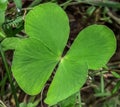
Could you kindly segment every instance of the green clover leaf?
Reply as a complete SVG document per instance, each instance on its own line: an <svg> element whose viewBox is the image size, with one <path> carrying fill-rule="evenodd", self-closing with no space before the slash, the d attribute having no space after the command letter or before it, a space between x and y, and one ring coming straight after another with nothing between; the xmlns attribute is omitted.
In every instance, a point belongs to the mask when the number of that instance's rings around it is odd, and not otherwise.
<svg viewBox="0 0 120 107"><path fill-rule="evenodd" d="M101 25L92 25L84 29L80 32L65 56L63 58L62 55L63 51L66 45L69 35L70 30L69 25L69 21L67 16L65 12L57 5L53 3L46 3L35 7L27 15L25 21L25 30L29 38L24 39L19 41L15 50L12 65L12 71L15 78L20 87L27 93L31 95L35 95L39 93L42 89L47 81L50 77L56 66L58 65L55 75L51 84L49 88L45 102L50 105L53 105L65 99L80 90L83 85L87 79L88 69L98 69L102 67L109 61L110 57L114 54L116 47L116 40L114 34L110 29L105 26Z"/></svg>

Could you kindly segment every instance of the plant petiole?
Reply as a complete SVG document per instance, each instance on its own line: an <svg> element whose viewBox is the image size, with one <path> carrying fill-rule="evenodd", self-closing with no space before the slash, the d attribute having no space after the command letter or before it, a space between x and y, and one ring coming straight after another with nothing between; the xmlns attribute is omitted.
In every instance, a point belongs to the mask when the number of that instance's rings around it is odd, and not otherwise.
<svg viewBox="0 0 120 107"><path fill-rule="evenodd" d="M7 73L8 78L10 82L10 84L14 98L16 105L16 107L19 107L19 104L18 99L16 93L16 91L14 85L12 81L12 75L8 66L6 58L4 52L3 52L1 44L0 45L0 53L5 67L5 69Z"/></svg>
<svg viewBox="0 0 120 107"><path fill-rule="evenodd" d="M77 94L77 104L78 106L76 107L82 107L81 96L80 90Z"/></svg>

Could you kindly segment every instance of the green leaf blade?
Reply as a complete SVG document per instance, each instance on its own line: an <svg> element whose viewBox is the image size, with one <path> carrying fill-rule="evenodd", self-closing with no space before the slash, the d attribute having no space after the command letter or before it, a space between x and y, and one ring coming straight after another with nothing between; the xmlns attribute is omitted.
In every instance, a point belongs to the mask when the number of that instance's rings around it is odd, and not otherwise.
<svg viewBox="0 0 120 107"><path fill-rule="evenodd" d="M36 38L38 39L47 46L54 52L59 56L61 55L64 48L67 42L69 35L69 29L70 31L69 25L69 21L67 16L65 12L57 5L53 3L46 3L44 4L39 5L41 6L36 6L33 10L29 12L26 18L25 23L25 29L30 38Z"/></svg>
<svg viewBox="0 0 120 107"><path fill-rule="evenodd" d="M41 91L52 72L59 59L59 58L57 59L56 55L55 55L48 50L40 41L35 39L29 39L31 38L23 40L19 43L21 44L16 47L16 50L14 54L14 59L12 63L12 68L13 74L20 87L27 93L31 95L33 95L37 94Z"/></svg>
<svg viewBox="0 0 120 107"><path fill-rule="evenodd" d="M82 30L78 35L71 47L67 54L68 57L71 58L78 60L78 57L81 62L87 62L89 70L90 69L98 69L104 66L109 60L114 53L116 49L116 40L113 32L107 27L103 25L92 25Z"/></svg>
<svg viewBox="0 0 120 107"><path fill-rule="evenodd" d="M65 99L79 91L81 87L82 87L85 82L87 78L88 71L87 69L87 65L85 63L81 63L74 60L70 60L66 58L62 59L57 70L56 74L48 91L47 97L45 101L47 104L52 105L53 105Z"/></svg>

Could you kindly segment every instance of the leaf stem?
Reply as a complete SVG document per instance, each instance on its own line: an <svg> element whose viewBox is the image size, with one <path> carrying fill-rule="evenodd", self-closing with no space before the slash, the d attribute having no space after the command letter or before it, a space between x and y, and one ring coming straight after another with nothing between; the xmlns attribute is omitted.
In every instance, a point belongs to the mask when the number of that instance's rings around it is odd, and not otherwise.
<svg viewBox="0 0 120 107"><path fill-rule="evenodd" d="M102 93L106 92L104 90L104 81L103 72L102 71L100 72L101 76L101 93Z"/></svg>
<svg viewBox="0 0 120 107"><path fill-rule="evenodd" d="M78 102L77 100L78 107L82 107L81 96L80 90L77 94L77 98Z"/></svg>
<svg viewBox="0 0 120 107"><path fill-rule="evenodd" d="M19 107L19 104L18 99L16 93L15 87L12 81L12 75L8 66L7 61L5 57L5 55L2 49L1 43L0 45L0 53L5 67L6 73L7 71L7 74L10 84L14 98L16 105L16 107Z"/></svg>

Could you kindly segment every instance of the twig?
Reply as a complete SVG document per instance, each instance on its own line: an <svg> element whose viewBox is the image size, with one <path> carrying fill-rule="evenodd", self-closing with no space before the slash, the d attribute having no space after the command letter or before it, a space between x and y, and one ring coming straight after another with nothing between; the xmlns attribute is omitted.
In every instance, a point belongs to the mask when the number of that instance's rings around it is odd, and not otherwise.
<svg viewBox="0 0 120 107"><path fill-rule="evenodd" d="M22 8L21 10L32 10L33 8L34 7L30 7L26 8Z"/></svg>
<svg viewBox="0 0 120 107"><path fill-rule="evenodd" d="M116 65L120 64L120 61L116 62L108 63L107 65L109 66Z"/></svg>
<svg viewBox="0 0 120 107"><path fill-rule="evenodd" d="M94 85L91 85L89 86L84 87L80 90L82 91L86 90L90 88L96 88L98 86Z"/></svg>

